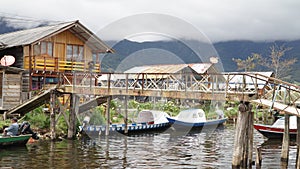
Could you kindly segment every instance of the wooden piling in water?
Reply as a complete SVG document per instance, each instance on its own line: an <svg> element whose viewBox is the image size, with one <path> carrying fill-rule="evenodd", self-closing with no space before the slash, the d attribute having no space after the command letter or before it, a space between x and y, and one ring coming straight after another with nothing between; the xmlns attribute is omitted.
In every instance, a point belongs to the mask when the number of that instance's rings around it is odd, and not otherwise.
<svg viewBox="0 0 300 169"><path fill-rule="evenodd" d="M71 94L70 109L69 120L68 133L67 138L70 139L74 139L76 135L76 114L78 110L79 98L79 97L75 95L77 94Z"/></svg>
<svg viewBox="0 0 300 169"><path fill-rule="evenodd" d="M125 98L125 104L124 102L125 106L125 120L124 118L125 128L124 133L127 134L128 132L128 95L126 95ZM128 74L126 74L126 82L125 80L126 86L126 93L128 93Z"/></svg>
<svg viewBox="0 0 300 169"><path fill-rule="evenodd" d="M282 145L281 157L281 161L282 163L286 163L286 164L288 163L289 153L289 144L290 140L289 133L289 115L287 114L284 115L285 119L285 126L283 138Z"/></svg>
<svg viewBox="0 0 300 169"><path fill-rule="evenodd" d="M252 156L253 154L253 134L254 126L253 128L254 118L254 112L252 110L252 105L250 105L250 109L248 115L248 133L249 137L248 144L248 162L249 168L252 168L252 164L253 160Z"/></svg>
<svg viewBox="0 0 300 169"><path fill-rule="evenodd" d="M106 121L107 119L106 125L107 123L106 127L105 134L107 136L109 135L110 123L110 108L111 100L111 96L110 96L108 97L107 98L106 114ZM109 93L111 89L110 90L111 83L110 85L111 74L108 74L108 80L107 78L108 84L108 88L107 86L108 93Z"/></svg>
<svg viewBox="0 0 300 169"><path fill-rule="evenodd" d="M260 169L261 167L262 162L261 147L257 147L256 150L256 162L255 160L256 169Z"/></svg>
<svg viewBox="0 0 300 169"><path fill-rule="evenodd" d="M254 122L250 121L254 119L249 120L249 114L253 113L252 112L251 110L252 106L248 103L250 102L243 103L245 102L241 102L239 106L239 112L237 120L235 136L234 143L234 150L232 160L232 168L247 168L248 165L248 160L249 156L252 156L252 151L253 150L249 151L251 141L249 141L249 137L251 140L251 135L250 137L251 132L251 128L248 126ZM251 152L251 154L248 153Z"/></svg>
<svg viewBox="0 0 300 169"><path fill-rule="evenodd" d="M299 159L300 155L300 149L299 151L300 147L300 117L297 117L297 141L296 139L297 143L297 147L296 162L296 169L300 169L300 157Z"/></svg>
<svg viewBox="0 0 300 169"><path fill-rule="evenodd" d="M110 95L107 99L106 114L107 123L106 121L107 126L106 124L106 126L105 135L108 136L109 135L110 123L110 109L111 97Z"/></svg>
<svg viewBox="0 0 300 169"><path fill-rule="evenodd" d="M54 106L55 108L55 93L56 92L52 91L50 93L50 102L49 100L50 104L49 110L50 112L50 138L51 140L55 140L56 138L56 132L55 128L56 124L55 113Z"/></svg>

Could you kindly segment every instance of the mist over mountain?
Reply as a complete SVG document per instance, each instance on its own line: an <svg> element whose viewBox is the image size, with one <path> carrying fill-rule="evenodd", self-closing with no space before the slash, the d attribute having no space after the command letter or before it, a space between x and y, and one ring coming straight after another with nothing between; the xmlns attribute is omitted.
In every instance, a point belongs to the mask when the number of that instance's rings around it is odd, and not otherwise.
<svg viewBox="0 0 300 169"><path fill-rule="evenodd" d="M117 52L114 54L109 54L105 55L102 61L102 67L103 71L117 71L115 70L123 71L135 66L145 65L160 64L192 63L201 62L208 62L203 60L203 57L199 57L196 53L183 43L179 41L164 41L142 42L135 42L127 40L123 40L119 42L106 42L110 45L116 44L112 48ZM270 47L275 44L279 46L284 45L293 49L287 52L283 59L298 58L298 61L293 66L291 74L291 81L296 81L300 82L300 76L297 75L300 73L300 40L294 41L255 42L244 40L237 40L235 41L227 41L214 43L213 45L219 57L225 71L228 72L237 71L237 64L231 59L236 58L245 59L253 53L258 53L265 57L269 57ZM206 47L201 43L191 42L190 44L196 43L201 50ZM257 67L255 71L271 71L261 67ZM203 53L208 55L209 57L214 55L206 52Z"/></svg>
<svg viewBox="0 0 300 169"><path fill-rule="evenodd" d="M22 29L15 28L9 24L9 22L4 19L5 18L0 17L0 34L11 32L17 31Z"/></svg>
<svg viewBox="0 0 300 169"><path fill-rule="evenodd" d="M292 81L300 82L300 40L291 41L257 42L242 40L218 42L213 44L216 52L212 52L211 45L194 41L189 41L189 46L181 41L161 41L137 42L126 40L118 42L111 41L105 42L117 52L113 54L106 54L102 60L102 71L123 71L135 66L145 65L162 64L196 63L199 62L208 62L207 57L218 55L225 71L237 71L236 63L232 61L232 58L238 58L245 59L253 53L258 53L265 57L269 56L269 50L271 46L275 44L279 46L284 44L287 48L291 46L292 50L286 52L284 59L295 58L299 59L292 67L291 77ZM4 19L0 17L0 34L21 30L21 28L14 28ZM190 47L192 46L195 48L199 48L200 54L194 51ZM258 67L255 71L268 71L268 70Z"/></svg>

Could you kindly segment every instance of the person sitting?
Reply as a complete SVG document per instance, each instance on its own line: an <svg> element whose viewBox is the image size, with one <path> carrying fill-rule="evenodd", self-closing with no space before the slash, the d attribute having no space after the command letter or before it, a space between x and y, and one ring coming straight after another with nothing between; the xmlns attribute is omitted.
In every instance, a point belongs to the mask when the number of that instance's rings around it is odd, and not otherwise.
<svg viewBox="0 0 300 169"><path fill-rule="evenodd" d="M11 123L13 123L8 127L4 129L4 135L7 136L17 136L18 134L19 128L18 121L19 120L15 117L11 119Z"/></svg>

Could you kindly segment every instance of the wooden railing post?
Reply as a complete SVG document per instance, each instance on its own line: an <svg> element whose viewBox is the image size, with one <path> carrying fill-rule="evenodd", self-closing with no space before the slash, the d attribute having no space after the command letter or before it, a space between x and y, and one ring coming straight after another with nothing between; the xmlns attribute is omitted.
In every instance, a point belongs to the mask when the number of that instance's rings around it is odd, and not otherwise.
<svg viewBox="0 0 300 169"><path fill-rule="evenodd" d="M58 57L55 57L54 64L55 66L54 71L59 72L59 66Z"/></svg>

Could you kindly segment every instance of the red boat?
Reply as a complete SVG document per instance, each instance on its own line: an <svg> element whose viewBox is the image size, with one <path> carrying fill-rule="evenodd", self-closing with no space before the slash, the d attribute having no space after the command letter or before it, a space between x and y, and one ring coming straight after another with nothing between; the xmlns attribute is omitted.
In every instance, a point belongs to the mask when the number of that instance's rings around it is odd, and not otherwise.
<svg viewBox="0 0 300 169"><path fill-rule="evenodd" d="M284 121L285 121L284 117L281 117L272 125L254 124L254 128L263 135L269 139L280 139L283 137L284 129ZM291 139L295 139L297 135L297 117L295 116L290 116L290 131L289 129L290 137Z"/></svg>

